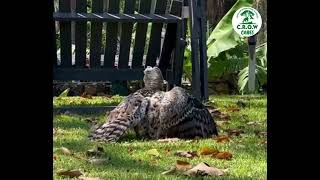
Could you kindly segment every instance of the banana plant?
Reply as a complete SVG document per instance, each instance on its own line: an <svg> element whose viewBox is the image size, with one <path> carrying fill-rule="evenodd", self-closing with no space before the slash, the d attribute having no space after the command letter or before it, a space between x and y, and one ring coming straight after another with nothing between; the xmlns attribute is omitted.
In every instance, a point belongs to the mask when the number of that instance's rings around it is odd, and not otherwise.
<svg viewBox="0 0 320 180"><path fill-rule="evenodd" d="M257 62L255 70L256 80L255 85L256 83L256 87L255 89L257 90L263 85L267 84L267 43L263 43L263 44L256 48L256 58ZM248 76L249 72L248 67L244 67L239 73L239 77L238 82L239 91L243 94L248 92Z"/></svg>

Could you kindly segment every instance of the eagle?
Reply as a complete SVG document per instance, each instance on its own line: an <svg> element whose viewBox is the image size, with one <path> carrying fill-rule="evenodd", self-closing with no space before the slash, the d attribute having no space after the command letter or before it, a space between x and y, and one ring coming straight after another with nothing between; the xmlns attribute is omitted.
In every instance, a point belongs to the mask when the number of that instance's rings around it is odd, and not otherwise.
<svg viewBox="0 0 320 180"><path fill-rule="evenodd" d="M144 87L129 95L114 109L108 115L106 123L95 126L89 136L89 140L101 140L107 142L115 142L119 140L128 129L133 128L137 135L146 138L152 139L175 138L185 139L202 138L207 138L218 134L216 123L210 113L200 101L191 94L187 92L184 88L177 86L168 91L163 91L162 89L164 80L161 71L158 67L152 67L148 66L144 71Z"/></svg>

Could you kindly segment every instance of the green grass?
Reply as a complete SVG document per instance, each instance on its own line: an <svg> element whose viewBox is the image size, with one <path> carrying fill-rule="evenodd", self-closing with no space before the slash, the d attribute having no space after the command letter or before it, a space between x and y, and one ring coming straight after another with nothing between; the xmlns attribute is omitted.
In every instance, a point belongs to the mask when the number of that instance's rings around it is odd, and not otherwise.
<svg viewBox="0 0 320 180"><path fill-rule="evenodd" d="M53 100L53 107L58 107L77 106L87 106L106 105L110 105L110 106L119 104L123 99L123 98L124 97L116 95L118 96L106 97L108 96L94 96L90 98L85 98L77 96L73 97L54 97Z"/></svg>
<svg viewBox="0 0 320 180"><path fill-rule="evenodd" d="M174 166L177 160L182 160L190 163L194 166L201 162L205 162L211 166L223 169L228 169L228 173L220 177L214 177L214 179L256 179L254 180L266 179L267 165L266 159L267 157L266 145L260 144L267 138L255 135L255 131L266 131L267 111L267 107L266 96L215 96L209 99L214 101L212 105L221 111L229 114L231 118L229 122L222 124L219 128L221 134L227 134L227 129L240 129L245 132L239 136L232 136L231 141L224 143L218 143L213 139L204 139L196 141L182 141L167 143L160 143L156 141L145 141L140 139L136 139L133 133L129 132L119 143L111 144L99 144L96 142L88 142L87 137L91 124L84 120L88 118L97 118L99 122L105 121L104 115L98 115L94 116L90 115L54 115L54 119L53 123L56 133L53 138L54 146L53 148L54 154L58 159L53 161L54 173L54 179L68 179L57 175L58 170L77 169L81 169L87 176L100 177L100 179L182 179L200 179L195 177L187 177L178 172L171 175L161 175L161 172L168 170L172 166ZM193 151L198 151L204 147L216 148L221 151L227 151L233 154L232 160L223 160L210 157L202 156L191 159L175 156L174 152L178 150ZM101 146L105 149L101 158L108 158L108 162L102 165L96 165L88 163L85 159L87 150L98 147L96 146ZM236 112L228 112L229 106L234 106L239 99L247 105ZM160 154L160 158L153 158L145 152L153 148L157 149ZM59 150L60 147L65 147L72 151L75 155L63 155ZM248 125L247 123L253 121L260 123ZM172 153L167 155L165 151L169 149ZM204 179L213 179L213 177L204 177ZM219 124L223 121L216 119Z"/></svg>

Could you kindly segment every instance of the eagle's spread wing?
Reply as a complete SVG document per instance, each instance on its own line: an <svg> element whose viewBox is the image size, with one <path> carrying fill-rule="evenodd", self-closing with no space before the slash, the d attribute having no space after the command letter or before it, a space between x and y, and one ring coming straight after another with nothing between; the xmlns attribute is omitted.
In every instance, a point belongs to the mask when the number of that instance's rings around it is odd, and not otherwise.
<svg viewBox="0 0 320 180"><path fill-rule="evenodd" d="M149 106L154 108L149 108L148 116L147 116L150 121L150 133L152 137L157 139L159 138L174 137L185 138L204 137L209 137L212 135L217 135L216 125L211 115L207 109L203 105L203 104L194 97L188 93L182 87L176 87L171 90L167 92L163 92L155 93L150 99L150 104Z"/></svg>
<svg viewBox="0 0 320 180"><path fill-rule="evenodd" d="M119 104L116 108L109 113L108 117L108 121L104 124L94 129L92 133L90 134L89 139L94 140L103 140L107 142L113 142L118 140L123 134L127 129L135 126L141 123L144 119L146 109L148 104L148 100L142 95L138 92L128 95L123 102Z"/></svg>

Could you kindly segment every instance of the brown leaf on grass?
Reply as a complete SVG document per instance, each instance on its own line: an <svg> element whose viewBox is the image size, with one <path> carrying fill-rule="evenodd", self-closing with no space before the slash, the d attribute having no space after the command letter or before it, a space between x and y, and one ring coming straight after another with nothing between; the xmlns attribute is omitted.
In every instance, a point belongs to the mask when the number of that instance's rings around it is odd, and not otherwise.
<svg viewBox="0 0 320 180"><path fill-rule="evenodd" d="M166 156L170 156L172 153L170 149L166 149L165 152Z"/></svg>
<svg viewBox="0 0 320 180"><path fill-rule="evenodd" d="M229 136L238 136L243 133L244 133L244 131L239 129L231 129L227 130Z"/></svg>
<svg viewBox="0 0 320 180"><path fill-rule="evenodd" d="M263 131L262 132L258 131L254 131L255 134L260 137L267 137L267 132Z"/></svg>
<svg viewBox="0 0 320 180"><path fill-rule="evenodd" d="M218 150L206 147L202 148L200 151L200 155L210 155L215 154L219 152Z"/></svg>
<svg viewBox="0 0 320 180"><path fill-rule="evenodd" d="M188 176L195 176L199 175L204 176L208 175L211 176L220 176L224 175L227 170L219 169L220 168L211 167L207 164L202 162L191 169L185 172L184 174Z"/></svg>
<svg viewBox="0 0 320 180"><path fill-rule="evenodd" d="M267 145L267 140L265 140L260 143L260 144L265 145Z"/></svg>
<svg viewBox="0 0 320 180"><path fill-rule="evenodd" d="M212 117L215 118L225 121L226 121L230 120L230 116L227 114L220 111L218 110L220 109L208 109Z"/></svg>
<svg viewBox="0 0 320 180"><path fill-rule="evenodd" d="M168 170L161 173L163 175L171 174L175 172L176 172L176 167L174 166L172 167Z"/></svg>
<svg viewBox="0 0 320 180"><path fill-rule="evenodd" d="M71 155L72 154L70 150L64 147L61 147L60 150L62 154L67 155Z"/></svg>
<svg viewBox="0 0 320 180"><path fill-rule="evenodd" d="M183 161L177 160L176 167L177 170L187 171L187 170L192 168L192 165L190 163Z"/></svg>
<svg viewBox="0 0 320 180"><path fill-rule="evenodd" d="M236 106L229 106L227 109L227 111L232 112L239 112L240 110L241 109Z"/></svg>
<svg viewBox="0 0 320 180"><path fill-rule="evenodd" d="M129 154L133 153L133 149L132 145L129 145L128 148L128 152Z"/></svg>
<svg viewBox="0 0 320 180"><path fill-rule="evenodd" d="M219 143L229 142L230 140L229 136L223 135L213 138Z"/></svg>
<svg viewBox="0 0 320 180"><path fill-rule="evenodd" d="M71 170L61 171L57 173L59 176L67 176L71 178L76 177L78 177L84 174L79 170L75 169L73 170Z"/></svg>
<svg viewBox="0 0 320 180"><path fill-rule="evenodd" d="M53 156L53 160L57 160L59 158L57 156Z"/></svg>
<svg viewBox="0 0 320 180"><path fill-rule="evenodd" d="M177 151L175 154L176 156L189 158L198 157L197 152L198 151Z"/></svg>
<svg viewBox="0 0 320 180"><path fill-rule="evenodd" d="M230 115L223 113L219 116L217 117L222 120L227 121L231 119Z"/></svg>
<svg viewBox="0 0 320 180"><path fill-rule="evenodd" d="M218 153L213 155L213 157L220 159L222 159L231 160L232 156L232 154L228 152L220 152Z"/></svg>
<svg viewBox="0 0 320 180"><path fill-rule="evenodd" d="M181 140L178 138L165 138L167 139L162 139L156 140L159 142L176 142Z"/></svg>

